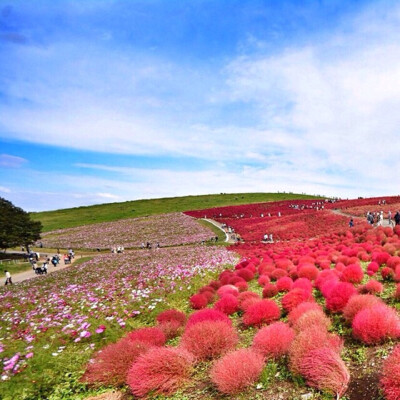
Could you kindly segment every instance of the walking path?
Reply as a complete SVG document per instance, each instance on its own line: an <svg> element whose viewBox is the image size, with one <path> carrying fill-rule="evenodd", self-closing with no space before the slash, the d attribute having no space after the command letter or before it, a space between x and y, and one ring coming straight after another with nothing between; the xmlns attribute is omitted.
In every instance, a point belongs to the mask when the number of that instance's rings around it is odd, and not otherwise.
<svg viewBox="0 0 400 400"><path fill-rule="evenodd" d="M222 228L222 224L214 220L206 218L202 218L202 220L204 220L212 224L224 232L226 237L225 242L233 244L237 242L232 238L232 234L229 233L225 231L226 230Z"/></svg>
<svg viewBox="0 0 400 400"><path fill-rule="evenodd" d="M334 213L334 214L341 215L346 217L365 221L366 223L366 217L362 217L351 215L342 211L338 209L331 209L330 211ZM380 226L387 227L387 226L394 227L394 221L392 218L392 222L390 225L388 219L383 219L382 224L378 223L379 224L374 224L374 227Z"/></svg>

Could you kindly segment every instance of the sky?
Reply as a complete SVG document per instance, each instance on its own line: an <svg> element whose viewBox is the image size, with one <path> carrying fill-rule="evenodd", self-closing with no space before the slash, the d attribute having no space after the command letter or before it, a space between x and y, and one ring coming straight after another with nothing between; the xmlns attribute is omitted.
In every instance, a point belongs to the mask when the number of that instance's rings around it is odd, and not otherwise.
<svg viewBox="0 0 400 400"><path fill-rule="evenodd" d="M215 193L266 192L293 192L349 198L400 194L398 183L400 132L400 5L397 1L337 0L263 0L64 0L0 1L0 196L31 212L139 199Z"/></svg>

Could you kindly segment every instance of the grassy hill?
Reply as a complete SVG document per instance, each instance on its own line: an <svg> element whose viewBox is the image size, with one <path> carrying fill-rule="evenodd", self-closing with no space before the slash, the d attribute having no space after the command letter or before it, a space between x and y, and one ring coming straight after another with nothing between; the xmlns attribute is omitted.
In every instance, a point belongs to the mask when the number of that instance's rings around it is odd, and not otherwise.
<svg viewBox="0 0 400 400"><path fill-rule="evenodd" d="M172 212L176 212L222 206L295 199L305 199L316 198L316 196L290 193L241 193L237 194L217 194L154 199L130 201L119 203L112 203L66 209L43 212L31 213L31 217L42 222L44 232L65 228L110 221Z"/></svg>

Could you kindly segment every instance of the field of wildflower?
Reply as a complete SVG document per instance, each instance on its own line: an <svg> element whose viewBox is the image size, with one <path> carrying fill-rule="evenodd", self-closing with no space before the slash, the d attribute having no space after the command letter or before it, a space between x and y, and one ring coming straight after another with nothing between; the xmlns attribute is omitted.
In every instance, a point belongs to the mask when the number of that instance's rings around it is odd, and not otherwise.
<svg viewBox="0 0 400 400"><path fill-rule="evenodd" d="M158 242L161 247L193 243L200 243L204 240L208 240L214 235L211 230L197 223L193 218L181 213L171 213L152 216L121 220L113 222L108 222L58 230L49 232L43 234L41 241L44 247L54 248L107 249L118 246L123 246L126 248L140 247L142 243L150 243L154 245Z"/></svg>

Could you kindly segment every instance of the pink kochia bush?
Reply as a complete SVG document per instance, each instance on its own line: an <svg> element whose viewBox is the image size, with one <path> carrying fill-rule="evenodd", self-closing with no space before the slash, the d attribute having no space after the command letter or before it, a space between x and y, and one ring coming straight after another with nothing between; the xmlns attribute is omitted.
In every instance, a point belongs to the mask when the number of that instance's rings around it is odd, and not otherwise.
<svg viewBox="0 0 400 400"><path fill-rule="evenodd" d="M94 359L89 362L87 369L82 379L83 381L93 385L106 385L121 386L125 384L127 373L133 362L142 354L148 351L151 346L147 343L136 341L131 341L125 338L123 338L117 342L106 346L95 355Z"/></svg>
<svg viewBox="0 0 400 400"><path fill-rule="evenodd" d="M358 339L367 344L375 344L383 341L387 339L395 339L400 337L400 320L395 310L384 304L377 304L364 309L357 313L354 318L352 324L353 332L353 336Z"/></svg>
<svg viewBox="0 0 400 400"><path fill-rule="evenodd" d="M319 347L305 354L301 361L300 368L301 375L305 378L308 385L324 391L330 392L339 398L346 392L350 378L349 372L343 361L335 350L328 346L329 347Z"/></svg>
<svg viewBox="0 0 400 400"><path fill-rule="evenodd" d="M181 348L162 347L150 349L148 352L141 356L134 362L127 375L127 382L130 387L133 394L139 397L143 397L152 392L168 395L173 393L189 380L192 370L194 359L190 353Z"/></svg>
<svg viewBox="0 0 400 400"><path fill-rule="evenodd" d="M289 314L288 315L288 319L291 324L294 324L302 315L308 311L315 310L317 310L322 311L322 307L316 303L314 302L303 302L298 305L298 306L291 310Z"/></svg>
<svg viewBox="0 0 400 400"><path fill-rule="evenodd" d="M168 340L178 336L186 322L186 316L183 312L173 309L167 310L160 313L156 318L158 324L158 328L162 330Z"/></svg>
<svg viewBox="0 0 400 400"><path fill-rule="evenodd" d="M383 365L382 376L380 382L384 393L387 400L400 400L400 345L397 345L394 349L390 356L384 361Z"/></svg>
<svg viewBox="0 0 400 400"><path fill-rule="evenodd" d="M317 326L325 330L329 329L331 325L331 321L325 314L322 310L309 310L303 314L297 319L293 325L294 329L299 332L311 326Z"/></svg>
<svg viewBox="0 0 400 400"><path fill-rule="evenodd" d="M265 327L261 328L254 337L252 346L254 351L258 352L268 359L273 358L277 359L287 353L295 335L295 331L286 324L282 322L277 322Z"/></svg>
<svg viewBox="0 0 400 400"><path fill-rule="evenodd" d="M264 324L268 324L274 321L279 319L281 313L279 308L277 304L272 300L265 299L253 304L248 307L243 316L243 323L248 326L260 326Z"/></svg>
<svg viewBox="0 0 400 400"><path fill-rule="evenodd" d="M195 312L190 315L186 325L186 329L187 328L200 322L209 321L220 321L224 322L229 325L231 325L231 321L228 316L220 311L213 309L203 309L205 310L200 310Z"/></svg>
<svg viewBox="0 0 400 400"><path fill-rule="evenodd" d="M215 363L211 370L210 376L212 381L217 387L220 392L232 395L241 391L255 382L259 377L263 369L264 363L262 355L255 352L250 349L241 349L227 354Z"/></svg>
<svg viewBox="0 0 400 400"><path fill-rule="evenodd" d="M285 310L289 312L296 307L301 303L306 301L310 301L313 298L311 293L304 289L298 288L294 288L285 295L282 299L282 306Z"/></svg>
<svg viewBox="0 0 400 400"><path fill-rule="evenodd" d="M136 330L131 332L127 335L127 339L131 341L139 341L154 346L163 346L166 341L166 336L160 328L156 327L150 327L146 328L140 328Z"/></svg>
<svg viewBox="0 0 400 400"><path fill-rule="evenodd" d="M353 295L357 294L357 291L354 286L350 283L345 282L341 282L335 284L330 291L326 300L326 305L327 309L333 312L341 312L344 308L349 300Z"/></svg>
<svg viewBox="0 0 400 400"><path fill-rule="evenodd" d="M230 315L236 312L239 308L239 302L238 297L231 294L226 294L219 300L218 300L214 306L215 309L224 313L225 314Z"/></svg>
<svg viewBox="0 0 400 400"><path fill-rule="evenodd" d="M208 304L209 300L206 294L199 294L192 295L189 299L191 307L196 310L205 308Z"/></svg>
<svg viewBox="0 0 400 400"><path fill-rule="evenodd" d="M230 325L222 321L203 321L187 327L183 335L182 334L181 346L193 354L197 360L209 360L218 357L235 348L235 347L238 342L238 336L234 328Z"/></svg>
<svg viewBox="0 0 400 400"><path fill-rule="evenodd" d="M348 302L343 310L343 315L346 320L351 323L358 312L366 308L368 308L376 304L383 304L382 300L375 296L368 294L363 295L358 295L352 296Z"/></svg>

